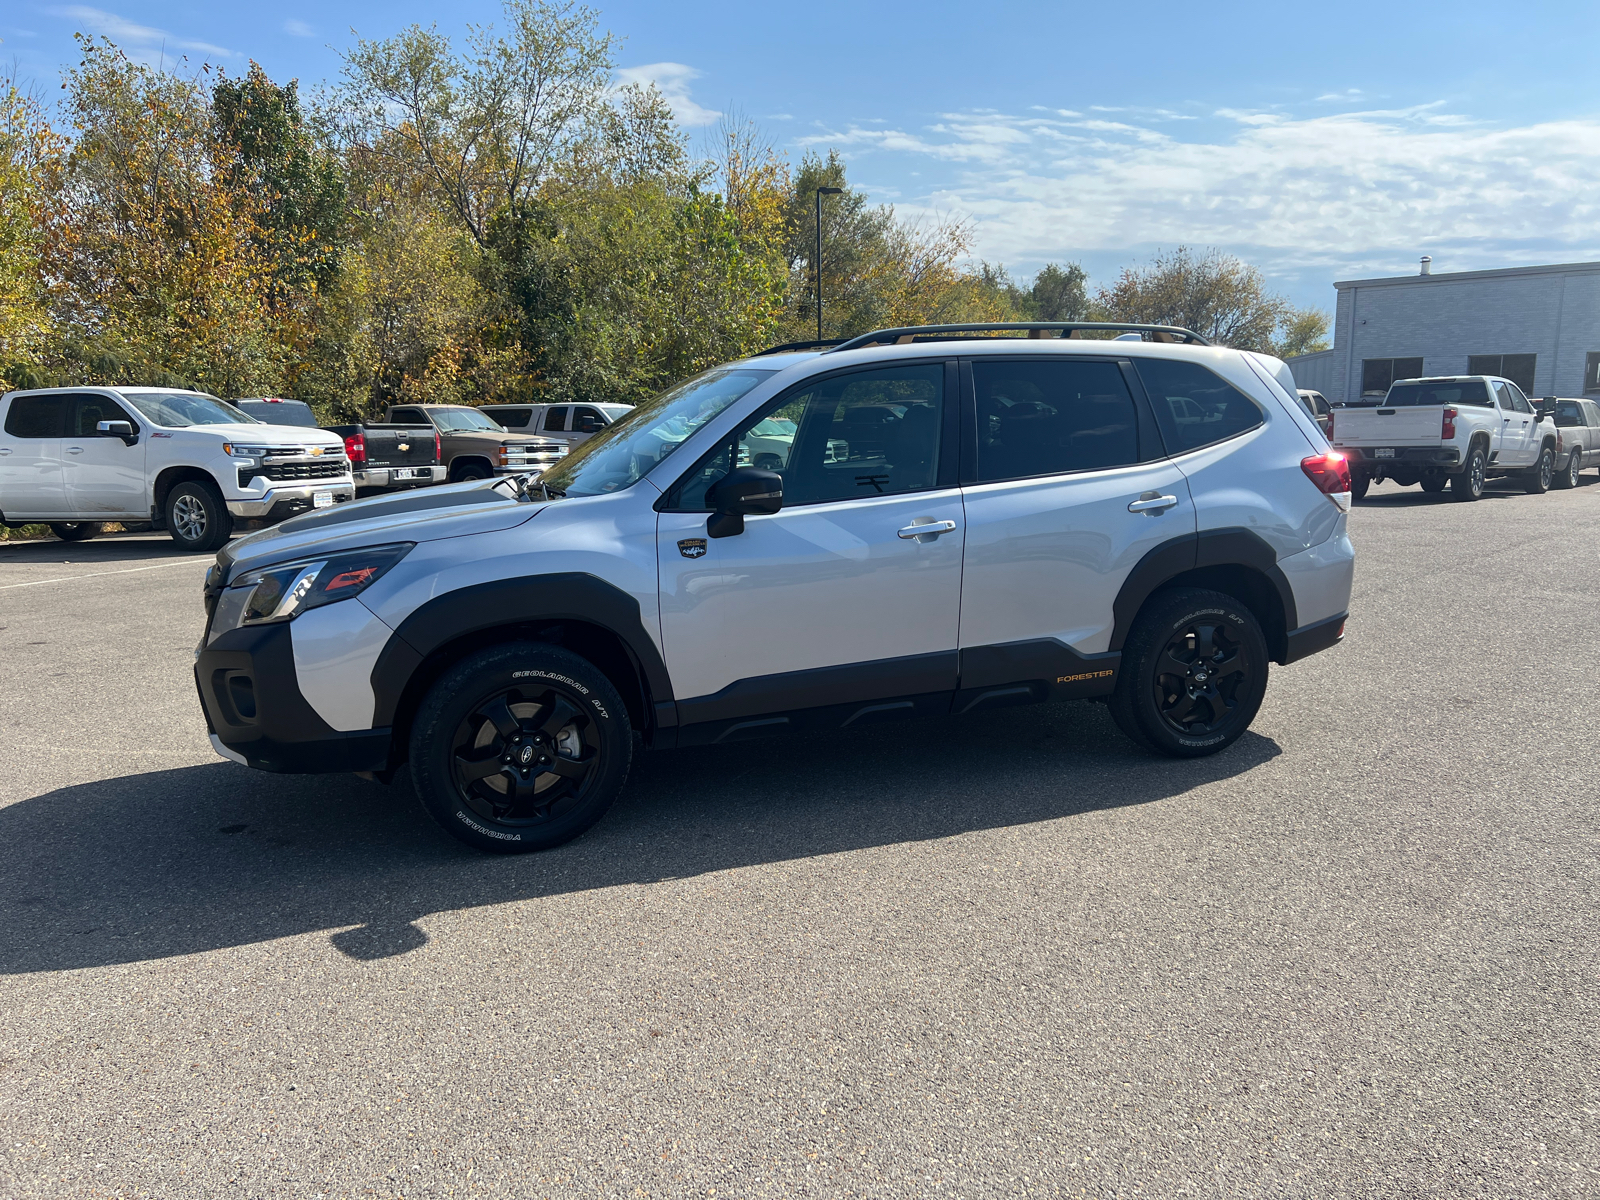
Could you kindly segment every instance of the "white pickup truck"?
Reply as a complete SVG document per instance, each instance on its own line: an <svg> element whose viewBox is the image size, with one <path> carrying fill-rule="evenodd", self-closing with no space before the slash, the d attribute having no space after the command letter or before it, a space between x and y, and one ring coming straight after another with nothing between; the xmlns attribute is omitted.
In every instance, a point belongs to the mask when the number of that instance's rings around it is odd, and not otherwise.
<svg viewBox="0 0 1600 1200"><path fill-rule="evenodd" d="M223 400L198 392L142 387L19 390L0 397L0 524L48 523L63 539L78 540L98 533L104 522L148 522L167 531L182 549L209 552L226 543L236 519L270 522L353 499L354 485L342 438L322 429L263 424Z"/></svg>
<svg viewBox="0 0 1600 1200"><path fill-rule="evenodd" d="M1482 495L1487 478L1516 475L1530 493L1542 493L1551 486L1560 440L1550 405L1535 406L1512 381L1492 376L1457 376L1394 381L1382 402L1375 406L1347 406L1335 408L1329 438L1333 447L1346 454L1351 469L1353 499L1363 498L1372 482L1388 479L1407 487L1419 483L1426 492L1441 492L1448 482L1453 499L1476 500Z"/></svg>

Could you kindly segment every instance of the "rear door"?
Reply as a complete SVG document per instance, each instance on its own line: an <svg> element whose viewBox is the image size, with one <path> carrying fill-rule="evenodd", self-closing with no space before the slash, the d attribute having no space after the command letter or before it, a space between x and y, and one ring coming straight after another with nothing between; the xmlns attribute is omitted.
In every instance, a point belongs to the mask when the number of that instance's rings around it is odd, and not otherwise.
<svg viewBox="0 0 1600 1200"><path fill-rule="evenodd" d="M8 517L69 517L61 460L63 435L72 404L70 395L55 394L14 397L9 405L0 442L0 509Z"/></svg>
<svg viewBox="0 0 1600 1200"><path fill-rule="evenodd" d="M62 449L62 465L68 505L82 516L150 516L145 467L147 437L140 421L108 395L82 394L75 396ZM130 446L118 436L97 432L99 422L126 421L132 426L136 438Z"/></svg>
<svg viewBox="0 0 1600 1200"><path fill-rule="evenodd" d="M977 356L963 364L972 459L963 493L967 530L962 587L960 708L1056 695L1092 695L1109 689L1115 669L1094 659L1109 651L1114 628L1114 602L1126 578L1145 554L1161 543L1196 533L1196 511L1182 472L1166 456L1143 398L1136 400L1128 366L1115 358Z"/></svg>
<svg viewBox="0 0 1600 1200"><path fill-rule="evenodd" d="M1537 456L1531 442L1534 427L1532 407L1514 385L1506 381L1494 381L1493 385L1501 417L1501 442L1496 464L1502 466L1529 466Z"/></svg>

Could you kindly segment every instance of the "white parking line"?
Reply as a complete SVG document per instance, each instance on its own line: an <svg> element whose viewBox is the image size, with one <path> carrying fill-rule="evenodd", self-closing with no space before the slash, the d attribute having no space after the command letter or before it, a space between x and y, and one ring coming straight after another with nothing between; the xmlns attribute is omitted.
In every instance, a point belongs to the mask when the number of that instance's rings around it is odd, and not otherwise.
<svg viewBox="0 0 1600 1200"><path fill-rule="evenodd" d="M16 588L79 580L101 576L140 572L168 567L194 565L188 560L177 561L123 570L96 572L4 585L0 585L0 590L7 590Z"/></svg>

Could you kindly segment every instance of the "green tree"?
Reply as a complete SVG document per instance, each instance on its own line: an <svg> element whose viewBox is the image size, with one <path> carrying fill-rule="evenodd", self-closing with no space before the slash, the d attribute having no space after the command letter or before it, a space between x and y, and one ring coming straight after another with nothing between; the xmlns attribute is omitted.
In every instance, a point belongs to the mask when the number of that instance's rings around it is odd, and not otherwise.
<svg viewBox="0 0 1600 1200"><path fill-rule="evenodd" d="M38 97L22 92L11 80L0 79L0 392L11 386L40 386L45 380L42 367L52 326L41 258L44 247L43 233L50 216L51 194L46 180L58 167L64 147L61 137L51 128Z"/></svg>

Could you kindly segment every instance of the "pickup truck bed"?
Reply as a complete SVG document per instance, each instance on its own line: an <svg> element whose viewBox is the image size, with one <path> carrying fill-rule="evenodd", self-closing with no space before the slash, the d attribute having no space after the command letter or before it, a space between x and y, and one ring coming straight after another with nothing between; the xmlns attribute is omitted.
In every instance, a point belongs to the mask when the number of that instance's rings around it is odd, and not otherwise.
<svg viewBox="0 0 1600 1200"><path fill-rule="evenodd" d="M431 425L333 425L322 427L343 437L357 488L366 491L401 489L433 484L444 481L446 471L440 460L438 433Z"/></svg>

